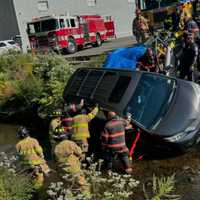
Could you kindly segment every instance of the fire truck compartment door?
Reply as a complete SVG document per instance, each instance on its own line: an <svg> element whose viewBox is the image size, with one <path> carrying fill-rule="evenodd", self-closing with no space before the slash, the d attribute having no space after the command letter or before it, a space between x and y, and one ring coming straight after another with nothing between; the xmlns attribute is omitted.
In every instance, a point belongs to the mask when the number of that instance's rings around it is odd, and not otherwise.
<svg viewBox="0 0 200 200"><path fill-rule="evenodd" d="M89 32L88 25L89 24L83 23L82 26L85 40L88 41L90 40Z"/></svg>

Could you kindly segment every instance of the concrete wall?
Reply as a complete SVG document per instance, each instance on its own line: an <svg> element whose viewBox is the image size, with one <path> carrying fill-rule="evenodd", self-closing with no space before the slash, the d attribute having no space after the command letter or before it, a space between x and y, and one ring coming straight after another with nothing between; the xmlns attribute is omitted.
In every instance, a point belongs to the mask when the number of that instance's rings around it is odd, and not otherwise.
<svg viewBox="0 0 200 200"><path fill-rule="evenodd" d="M88 6L87 1L89 0L48 0L48 4L49 6L47 11L38 11L38 0L13 0L14 2L16 14L19 26L20 32L23 42L23 48L25 49L28 43L28 38L26 32L26 23L32 19L33 17L42 16L53 14L65 14L69 13L70 15L91 14L95 14L104 15L108 14L114 17L116 29L116 33L117 37L121 37L131 35L131 25L134 14L135 6L135 2L129 3L130 0L96 0L96 6Z"/></svg>
<svg viewBox="0 0 200 200"><path fill-rule="evenodd" d="M11 37L19 34L19 31L17 22L15 14L15 11L13 5L13 1L11 0L0 0L0 40L6 40L11 39Z"/></svg>

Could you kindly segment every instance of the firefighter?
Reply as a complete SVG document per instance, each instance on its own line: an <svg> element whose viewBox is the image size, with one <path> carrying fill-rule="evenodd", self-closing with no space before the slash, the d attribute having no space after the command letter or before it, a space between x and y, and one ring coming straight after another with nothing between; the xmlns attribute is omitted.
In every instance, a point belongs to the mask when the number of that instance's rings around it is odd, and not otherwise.
<svg viewBox="0 0 200 200"><path fill-rule="evenodd" d="M89 187L85 179L85 177L81 169L81 162L80 162L83 158L82 150L81 149L75 142L61 138L60 139L61 141L55 146L54 155L55 153L55 158L58 164L59 169L62 176L66 174L67 173L73 175L75 179L76 184L81 188L81 191L85 193L89 192Z"/></svg>
<svg viewBox="0 0 200 200"><path fill-rule="evenodd" d="M54 136L57 135L54 133L58 132L58 128L61 126L62 120L61 121L62 114L62 110L60 109L58 109L54 111L52 115L53 118L52 119L49 126L49 136L51 144L51 146L52 150L55 146L55 140Z"/></svg>
<svg viewBox="0 0 200 200"><path fill-rule="evenodd" d="M49 130L50 139L53 147L55 143L55 139L59 136L62 135L62 136L66 135L70 136L72 134L73 126L73 119L70 115L70 114L73 115L77 113L82 108L84 104L84 100L82 98L79 104L72 103L68 105L66 104L63 109L57 109L57 110L53 112L52 116L53 118L50 123Z"/></svg>
<svg viewBox="0 0 200 200"><path fill-rule="evenodd" d="M52 137L55 141L56 143L56 139L59 139L61 137L66 139L70 139L72 134L73 134L73 119L69 114L65 112L65 116L63 117L61 117L60 122L61 122L59 125L55 126L54 130L53 128L53 135Z"/></svg>
<svg viewBox="0 0 200 200"><path fill-rule="evenodd" d="M135 34L136 40L139 43L144 42L148 39L149 35L149 31L148 20L141 15L141 11L140 9L136 9L136 13L135 11L136 16L133 21L132 24L132 31L134 36Z"/></svg>
<svg viewBox="0 0 200 200"><path fill-rule="evenodd" d="M190 34L187 34L184 38L184 44L182 54L180 60L180 64L179 68L180 72L180 78L184 79L187 75L187 79L191 81L195 81L194 75L194 71L197 63L198 53L198 47L196 43L195 44L194 36L191 32Z"/></svg>
<svg viewBox="0 0 200 200"><path fill-rule="evenodd" d="M181 15L182 15L181 7L179 4L176 8L176 10L167 16L164 22L164 29L167 30L174 32L176 32L180 31L181 27L180 29L181 25L180 24Z"/></svg>
<svg viewBox="0 0 200 200"><path fill-rule="evenodd" d="M69 114L70 115L74 115L79 111L81 110L84 105L84 99L81 99L80 103L79 104L71 103L69 105L65 104L64 109L64 115L66 112L67 116Z"/></svg>
<svg viewBox="0 0 200 200"><path fill-rule="evenodd" d="M130 121L125 119L119 118L115 112L109 111L110 112L105 112L105 114L108 120L106 124L105 125L104 130L101 135L102 147L104 154L104 158L106 170L107 170L108 174L110 174L113 166L113 162L115 158L118 158L122 162L124 171L127 173L132 173L132 169L129 162L129 158L128 153L129 151L126 145L125 140L125 131L126 127L130 124Z"/></svg>
<svg viewBox="0 0 200 200"><path fill-rule="evenodd" d="M147 49L144 55L138 60L137 67L138 69L144 71L154 72L158 71L156 69L156 59L154 55L153 50L151 48L147 48Z"/></svg>
<svg viewBox="0 0 200 200"><path fill-rule="evenodd" d="M43 186L44 180L44 175L48 176L49 172L50 174L50 169L46 162L44 158L42 147L39 144L37 140L29 136L29 130L25 127L22 126L19 128L18 135L21 140L16 144L16 149L20 157L23 167L29 171L30 171L34 179L33 180L33 184L35 189L39 189Z"/></svg>
<svg viewBox="0 0 200 200"><path fill-rule="evenodd" d="M73 117L73 133L71 139L77 143L81 148L83 152L84 153L88 152L88 140L90 137L89 129L88 124L97 114L99 109L98 108L97 104L88 115L85 109L82 109L77 115Z"/></svg>
<svg viewBox="0 0 200 200"><path fill-rule="evenodd" d="M70 139L70 138L73 133L73 117L70 116L69 113L65 112L65 116L61 119L61 131L63 131L64 135L65 133L66 138Z"/></svg>
<svg viewBox="0 0 200 200"><path fill-rule="evenodd" d="M185 16L184 19L184 31L186 32L193 33L194 35L195 41L198 41L200 38L199 28L197 24L192 18L192 17Z"/></svg>

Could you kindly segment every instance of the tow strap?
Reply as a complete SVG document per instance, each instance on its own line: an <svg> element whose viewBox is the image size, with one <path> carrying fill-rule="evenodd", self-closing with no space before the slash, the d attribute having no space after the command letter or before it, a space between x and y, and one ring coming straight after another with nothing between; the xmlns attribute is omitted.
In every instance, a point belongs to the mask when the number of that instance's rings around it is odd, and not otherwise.
<svg viewBox="0 0 200 200"><path fill-rule="evenodd" d="M136 135L136 137L132 144L131 148L129 152L129 159L132 160L133 158L134 151L136 147L136 145L139 139L140 139L141 131L142 130L139 130Z"/></svg>

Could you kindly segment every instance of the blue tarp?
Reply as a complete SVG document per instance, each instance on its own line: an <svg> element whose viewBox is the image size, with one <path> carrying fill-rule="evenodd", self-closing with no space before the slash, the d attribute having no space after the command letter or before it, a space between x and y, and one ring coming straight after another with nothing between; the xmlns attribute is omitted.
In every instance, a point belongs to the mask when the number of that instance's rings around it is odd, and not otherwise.
<svg viewBox="0 0 200 200"><path fill-rule="evenodd" d="M138 59L142 56L143 56L146 50L146 48L144 45L140 45L130 48L119 48L115 50L107 56L107 57L103 65L104 68L108 68L123 69L128 69L135 70Z"/></svg>

